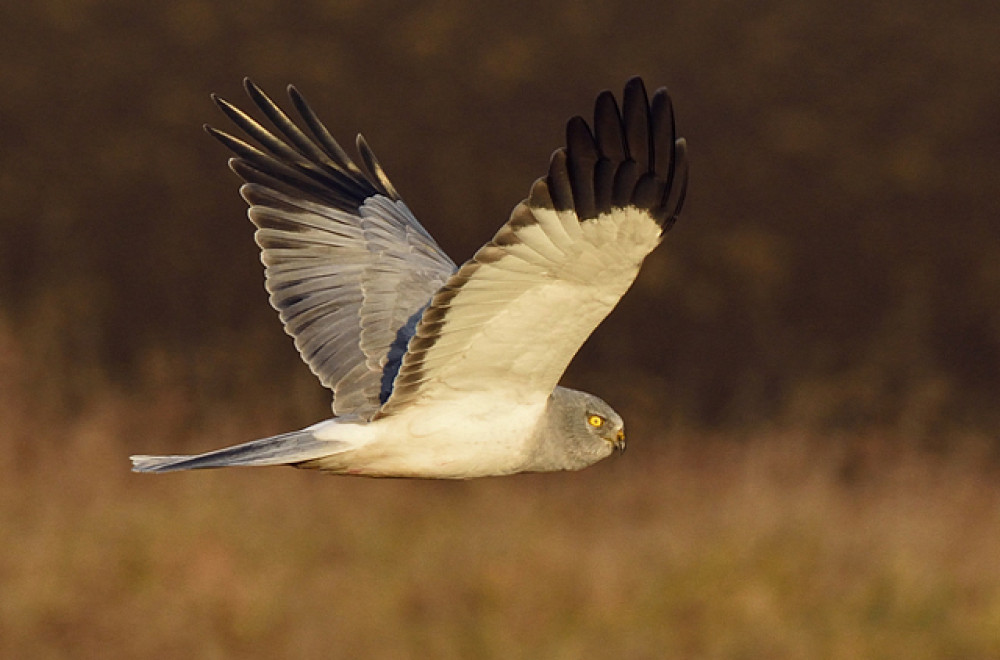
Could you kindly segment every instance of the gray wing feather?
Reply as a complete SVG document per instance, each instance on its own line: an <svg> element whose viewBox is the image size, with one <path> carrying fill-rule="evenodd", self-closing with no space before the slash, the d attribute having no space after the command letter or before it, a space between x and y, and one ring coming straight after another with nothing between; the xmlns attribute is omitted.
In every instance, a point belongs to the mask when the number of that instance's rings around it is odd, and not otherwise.
<svg viewBox="0 0 1000 660"><path fill-rule="evenodd" d="M251 99L277 129L274 133L228 102L213 96L222 111L261 148L208 126L206 130L237 154L229 166L246 181L240 192L250 206L249 217L257 227L255 238L261 250L270 300L301 355L322 384L334 391L333 412L371 419L387 396L385 370L395 373L399 366L390 363L390 351L398 362L400 342L404 346L415 329L415 318L456 267L405 206L369 147L359 135L357 144L365 170L354 163L322 124L300 94L290 86L289 95L311 136L301 129L256 86L248 80L244 84Z"/></svg>

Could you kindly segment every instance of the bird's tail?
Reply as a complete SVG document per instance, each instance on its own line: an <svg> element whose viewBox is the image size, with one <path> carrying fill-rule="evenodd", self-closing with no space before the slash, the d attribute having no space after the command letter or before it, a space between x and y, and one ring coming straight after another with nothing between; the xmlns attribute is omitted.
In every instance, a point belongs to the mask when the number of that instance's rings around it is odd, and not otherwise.
<svg viewBox="0 0 1000 660"><path fill-rule="evenodd" d="M135 455L130 457L133 472L152 473L237 466L259 466L292 465L324 457L347 449L351 445L342 441L317 439L309 428L253 441L197 455L182 455L160 456Z"/></svg>

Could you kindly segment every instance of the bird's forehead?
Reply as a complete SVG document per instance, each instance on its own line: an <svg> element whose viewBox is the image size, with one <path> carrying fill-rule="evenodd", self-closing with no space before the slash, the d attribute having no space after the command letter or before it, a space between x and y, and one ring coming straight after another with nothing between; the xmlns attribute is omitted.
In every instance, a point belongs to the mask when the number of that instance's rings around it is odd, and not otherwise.
<svg viewBox="0 0 1000 660"><path fill-rule="evenodd" d="M608 404L596 396L590 395L586 395L586 399L583 401L583 405L587 412L598 414L605 418L618 424L623 424L621 416Z"/></svg>

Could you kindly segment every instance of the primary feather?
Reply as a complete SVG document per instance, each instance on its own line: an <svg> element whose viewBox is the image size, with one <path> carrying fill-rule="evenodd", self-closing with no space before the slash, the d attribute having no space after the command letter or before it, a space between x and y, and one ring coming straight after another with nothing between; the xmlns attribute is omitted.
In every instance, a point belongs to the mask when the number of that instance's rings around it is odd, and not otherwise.
<svg viewBox="0 0 1000 660"><path fill-rule="evenodd" d="M362 138L357 141L366 170L356 165L320 122L299 93L291 86L288 92L312 137L306 134L249 79L244 84L250 97L284 139L226 101L213 97L225 114L262 148L210 127L205 128L237 154L229 166L246 181L240 192L250 206L249 217L258 228L255 237L261 249L270 300L304 360L325 386L334 391L333 413L371 419L385 400L383 375L393 344L407 340L407 324L456 267L409 211Z"/></svg>

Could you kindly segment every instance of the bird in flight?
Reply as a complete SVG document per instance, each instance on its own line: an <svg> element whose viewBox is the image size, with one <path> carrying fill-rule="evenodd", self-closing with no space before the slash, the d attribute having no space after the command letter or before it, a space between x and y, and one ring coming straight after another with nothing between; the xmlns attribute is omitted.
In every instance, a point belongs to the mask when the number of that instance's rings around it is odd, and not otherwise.
<svg viewBox="0 0 1000 660"><path fill-rule="evenodd" d="M458 268L407 208L362 136L356 137L360 166L343 150L294 86L287 91L300 120L297 124L252 82L244 81L248 96L275 128L269 129L222 98L212 97L229 119L257 145L206 125L206 130L236 154L228 164L245 182L240 189L255 229L271 301L304 361L333 395L333 417L304 429L192 456L131 456L134 472L156 472L237 466L287 465L369 477L464 478L584 468L625 447L623 418L597 396L557 385L571 358L632 284L645 257L658 245L681 211L687 182L686 143L676 136L671 99L662 87L649 96L640 77L627 81L620 105L609 90L596 98L592 125L578 115L566 123L566 146L553 152L547 175L538 179L491 240Z"/></svg>

